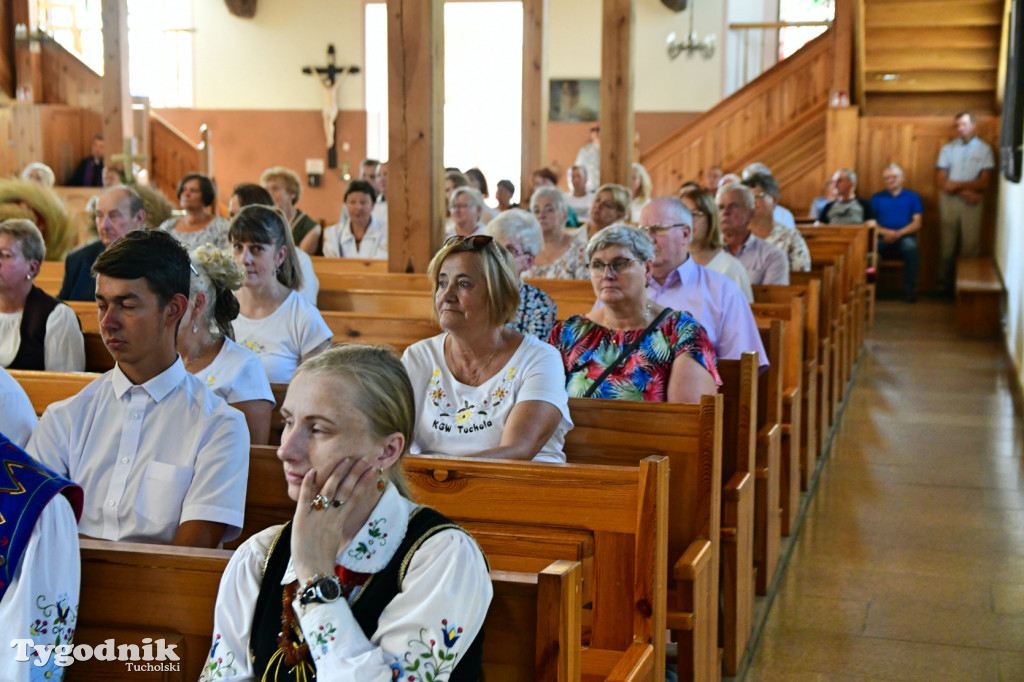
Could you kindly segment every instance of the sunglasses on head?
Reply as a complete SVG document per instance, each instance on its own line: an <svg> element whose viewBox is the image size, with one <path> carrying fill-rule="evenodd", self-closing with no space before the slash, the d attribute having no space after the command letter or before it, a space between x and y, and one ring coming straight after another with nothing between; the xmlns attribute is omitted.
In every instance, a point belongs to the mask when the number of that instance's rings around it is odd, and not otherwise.
<svg viewBox="0 0 1024 682"><path fill-rule="evenodd" d="M475 235L468 237L455 235L450 237L444 242L443 247L455 245L459 247L459 250L466 251L480 251L493 241L493 237L488 235Z"/></svg>

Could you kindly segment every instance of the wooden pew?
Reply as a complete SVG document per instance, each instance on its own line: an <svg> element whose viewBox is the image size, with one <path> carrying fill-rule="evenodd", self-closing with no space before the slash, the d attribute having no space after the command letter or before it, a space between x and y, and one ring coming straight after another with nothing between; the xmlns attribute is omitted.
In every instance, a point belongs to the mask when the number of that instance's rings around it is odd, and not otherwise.
<svg viewBox="0 0 1024 682"><path fill-rule="evenodd" d="M756 303L751 306L756 321L784 320L782 359L782 403L781 420L782 430L780 470L780 497L781 507L780 528L782 535L789 536L794 526L800 503L801 437L803 416L803 343L804 339L803 300L798 295L785 303L772 304L766 303Z"/></svg>
<svg viewBox="0 0 1024 682"><path fill-rule="evenodd" d="M654 454L667 456L670 466L667 567L669 579L667 622L678 642L680 679L711 679L718 671L718 616L722 441L722 397L704 395L700 405L687 405L570 398L570 412L575 426L566 436L565 451L568 463L636 466L647 456Z"/></svg>
<svg viewBox="0 0 1024 682"><path fill-rule="evenodd" d="M758 595L765 595L771 583L778 562L781 530L780 525L780 469L781 465L783 340L785 324L782 320L774 319L769 321L759 320L759 329L770 364L769 369L758 376L757 460L755 474L755 533L754 554L756 570L756 590Z"/></svg>
<svg viewBox="0 0 1024 682"><path fill-rule="evenodd" d="M332 273L349 273L360 274L387 273L387 260L382 260L343 258L331 258L320 256L312 256L311 260L315 274L320 278L322 273L328 275Z"/></svg>
<svg viewBox="0 0 1024 682"><path fill-rule="evenodd" d="M818 409L819 322L820 308L820 281L812 279L805 285L775 286L758 285L753 287L755 301L759 303L784 303L797 295L804 300L803 310L804 334L802 369L802 382L803 400L801 408L800 465L800 486L803 491L809 490L810 480L815 470L817 453L820 449L819 434L820 419Z"/></svg>
<svg viewBox="0 0 1024 682"><path fill-rule="evenodd" d="M64 265L63 261L42 261L39 272L35 278L34 284L50 295L55 297L59 294L61 286L63 282L64 269Z"/></svg>
<svg viewBox="0 0 1024 682"><path fill-rule="evenodd" d="M981 338L998 337L1001 332L1002 303L1005 291L1001 275L994 259L990 257L979 257L975 258L959 258L956 264L956 282L955 286L957 327L959 332L970 337Z"/></svg>
<svg viewBox="0 0 1024 682"><path fill-rule="evenodd" d="M81 594L75 643L96 646L112 636L117 643L139 643L146 637L177 645L176 653L181 660L179 674L154 675L136 671L126 676L124 662L80 661L68 669L68 680L117 679L197 679L206 661L213 634L213 615L220 578L231 554L229 550L209 550L128 543L115 543L82 539L81 544L82 571ZM536 573L493 571L491 575L494 596L485 621L484 669L487 680L544 680L552 682L580 679L580 594L581 568L578 562L557 561Z"/></svg>
<svg viewBox="0 0 1024 682"><path fill-rule="evenodd" d="M589 643L582 656L582 680L604 679L620 669L630 671L623 676L638 679L664 679L665 594L667 589L668 459L650 456L634 467L545 464L406 456L404 469L415 500L437 509L471 531L489 558L492 570L539 570L559 558L583 563L583 602L591 605L586 639ZM252 446L243 538L267 526L288 519L294 511L273 446ZM656 670L655 677L643 677L651 669Z"/></svg>
<svg viewBox="0 0 1024 682"><path fill-rule="evenodd" d="M100 378L98 374L91 373L34 371L30 370L8 370L9 374L17 381L26 392L32 404L36 414L40 416L50 404L74 396L95 379Z"/></svg>
<svg viewBox="0 0 1024 682"><path fill-rule="evenodd" d="M809 272L791 272L791 285L807 285L814 281L818 282L820 292L818 322L818 385L817 406L818 440L815 450L816 456L823 455L834 411L834 400L836 393L833 389L835 373L836 339L832 313L833 301L831 293L833 287L834 271L832 265L814 268Z"/></svg>
<svg viewBox="0 0 1024 682"><path fill-rule="evenodd" d="M757 435L758 357L757 352L746 352L737 360L718 360L718 371L723 383L720 392L723 397L723 480L721 533L723 625L723 676L736 676L752 630L755 586L754 555L754 503Z"/></svg>

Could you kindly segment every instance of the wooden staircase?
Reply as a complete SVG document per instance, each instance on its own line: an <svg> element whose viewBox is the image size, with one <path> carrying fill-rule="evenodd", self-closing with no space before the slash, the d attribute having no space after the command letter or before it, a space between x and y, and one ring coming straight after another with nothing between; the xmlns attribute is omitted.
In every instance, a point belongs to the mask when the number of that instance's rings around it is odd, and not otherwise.
<svg viewBox="0 0 1024 682"><path fill-rule="evenodd" d="M700 179L704 169L716 162L728 171L737 172L748 163L761 160L770 167L783 189L782 204L802 209L819 194L822 181L832 171L826 168L828 103L833 74L834 26L790 57L777 64L743 88L644 154L641 161L651 176L655 195L673 194L684 181Z"/></svg>
<svg viewBox="0 0 1024 682"><path fill-rule="evenodd" d="M911 114L950 115L969 108L982 113L997 111L1000 52L1004 16L1009 4L1004 0L858 0L858 66L857 75L858 101L866 115Z"/></svg>

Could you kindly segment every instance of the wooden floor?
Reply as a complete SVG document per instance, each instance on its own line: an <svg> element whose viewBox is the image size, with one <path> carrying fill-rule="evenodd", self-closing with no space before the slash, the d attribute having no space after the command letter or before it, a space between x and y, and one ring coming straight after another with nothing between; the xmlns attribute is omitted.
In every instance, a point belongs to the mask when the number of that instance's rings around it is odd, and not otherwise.
<svg viewBox="0 0 1024 682"><path fill-rule="evenodd" d="M1021 420L1015 416L1008 378L1009 361L999 342L967 341L954 334L952 304L923 301L914 305L882 301L828 458L745 679L758 680L1024 680L1024 476Z"/></svg>

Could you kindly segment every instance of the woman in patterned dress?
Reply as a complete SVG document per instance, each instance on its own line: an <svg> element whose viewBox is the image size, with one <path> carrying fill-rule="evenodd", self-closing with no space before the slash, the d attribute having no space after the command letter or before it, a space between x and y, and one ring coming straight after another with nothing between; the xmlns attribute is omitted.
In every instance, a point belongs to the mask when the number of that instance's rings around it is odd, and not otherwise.
<svg viewBox="0 0 1024 682"><path fill-rule="evenodd" d="M561 352L570 397L584 397L596 383L589 397L660 402L698 403L701 395L716 393L721 382L717 373L715 353L704 328L686 312L669 310L651 301L645 293L651 274L655 246L641 230L627 225L615 225L604 229L589 241L587 251L591 279L599 306L587 315L574 316L556 324L548 341ZM639 339L629 355L615 362Z"/></svg>
<svg viewBox="0 0 1024 682"><path fill-rule="evenodd" d="M533 335L542 340L546 341L557 318L557 306L551 297L541 290L522 281L522 273L532 265L537 253L543 246L543 235L538 221L528 212L521 209L511 209L497 216L487 227L487 232L511 254L516 273L520 278L520 300L515 317L508 325L520 332Z"/></svg>

